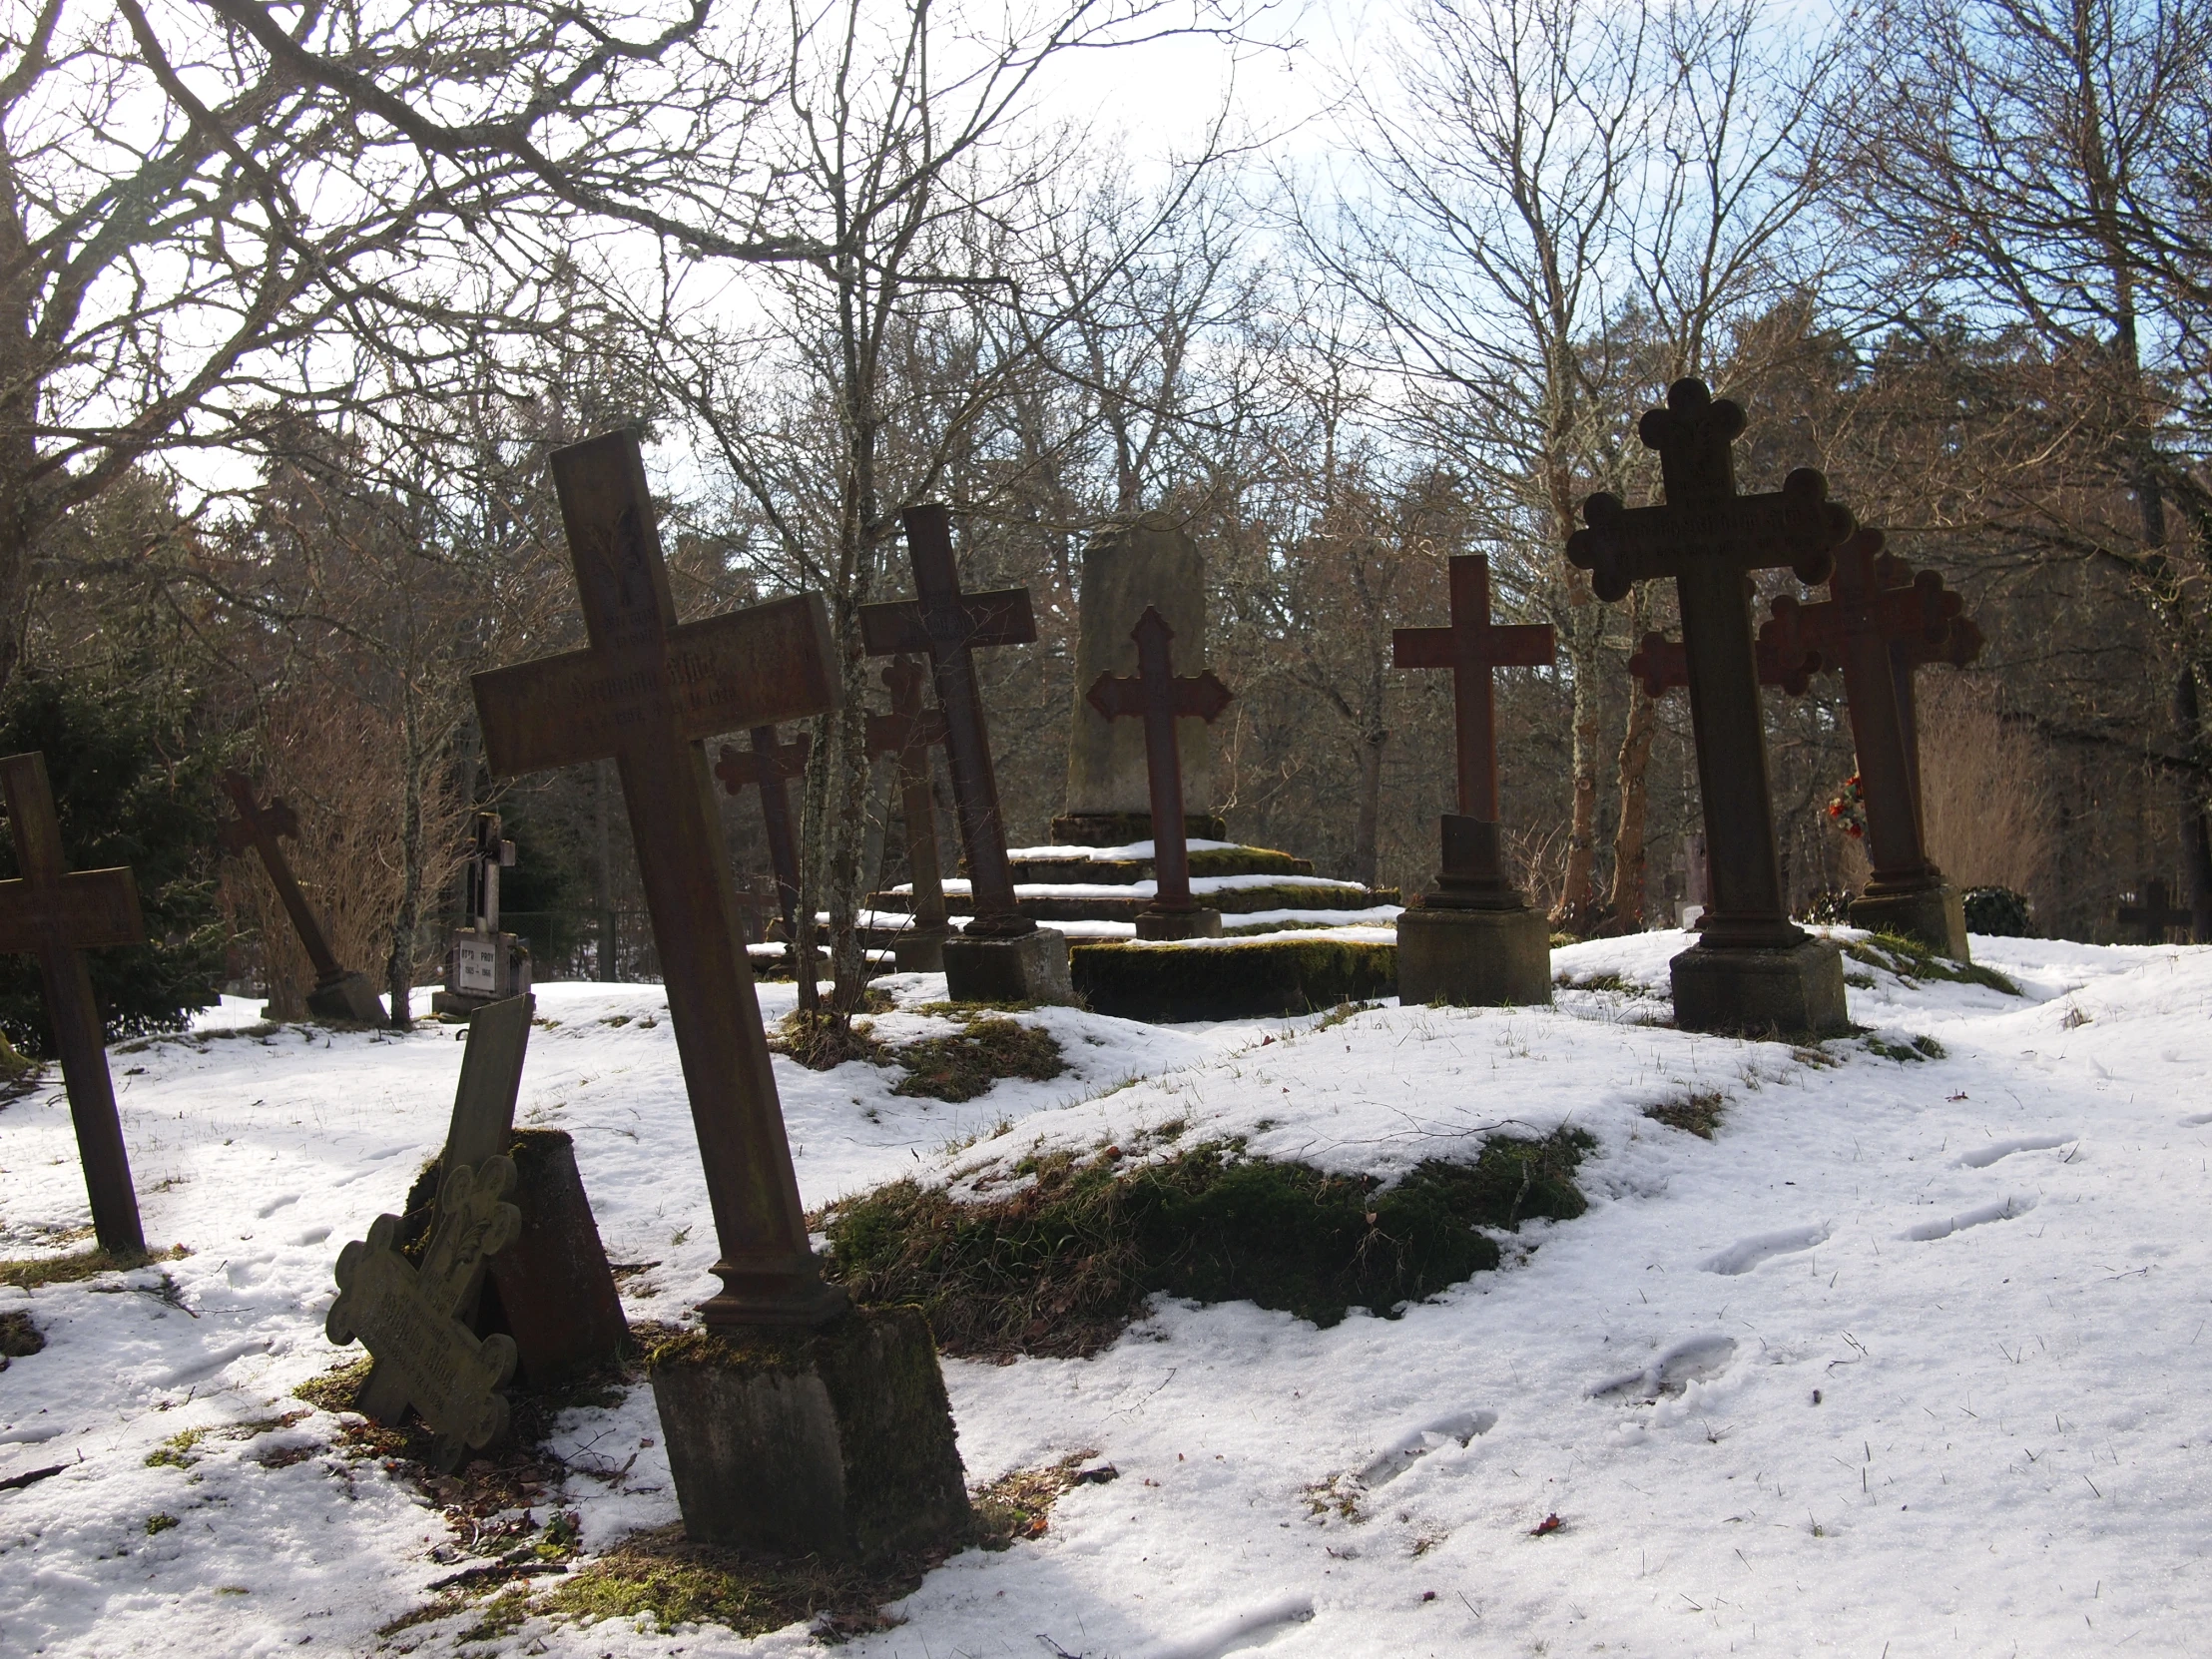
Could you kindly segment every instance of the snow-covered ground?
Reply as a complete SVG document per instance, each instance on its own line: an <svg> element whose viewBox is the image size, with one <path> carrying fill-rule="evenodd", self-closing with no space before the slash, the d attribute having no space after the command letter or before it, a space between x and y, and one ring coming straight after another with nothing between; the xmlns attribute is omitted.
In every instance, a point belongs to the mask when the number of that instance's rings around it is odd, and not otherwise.
<svg viewBox="0 0 2212 1659"><path fill-rule="evenodd" d="M1975 939L2025 994L1878 975L1851 993L1864 1036L1797 1050L1663 1029L1665 966L1679 933L1558 950L1559 1006L1538 1012L1378 1008L1349 1018L1162 1028L1045 1009L1074 1069L955 1106L890 1096L894 1072L776 1067L810 1204L906 1173L940 1177L1048 1140L1088 1146L1178 1118L1196 1135L1243 1134L1256 1151L1388 1175L1495 1130L1589 1129L1583 1218L1523 1229L1504 1267L1387 1321L1357 1314L1329 1332L1250 1306L1164 1306L1096 1360L945 1365L971 1479L1095 1448L1121 1478L1069 1492L1040 1541L953 1557L899 1607L904 1624L850 1644L855 1656L1522 1655L2202 1653L2212 1624L2212 951ZM336 1248L397 1202L443 1131L461 1051L448 1028L396 1037L301 1030L160 1043L112 1057L149 1237L191 1255L91 1284L0 1292L0 1313L29 1311L49 1345L0 1375L0 1480L60 1463L66 1472L0 1495L0 1653L374 1652L378 1626L426 1600L446 1527L401 1481L321 1448L336 1424L321 1412L242 1439L226 1436L299 1406L288 1390L341 1358L320 1335ZM625 1280L632 1317L673 1319L710 1290L711 1232L662 992L645 986L544 985L521 1117L569 1129L611 1258L657 1264ZM589 1549L676 1514L648 1390L569 1415L556 1442ZM56 1250L87 1214L65 1103L50 1088L0 1110L0 1256ZM747 1643L713 1626L664 1635L531 1621L495 1646L556 1655L798 1653L800 1629ZM1726 1103L1715 1142L1661 1126L1644 1109L1701 1095ZM199 1427L190 1468L145 1461L165 1440ZM886 1039L944 1027L903 1011L878 1022ZM918 975L887 982L909 1004L942 992ZM205 1023L240 1026L254 1010L229 1002ZM766 986L772 1020L793 989Z"/></svg>

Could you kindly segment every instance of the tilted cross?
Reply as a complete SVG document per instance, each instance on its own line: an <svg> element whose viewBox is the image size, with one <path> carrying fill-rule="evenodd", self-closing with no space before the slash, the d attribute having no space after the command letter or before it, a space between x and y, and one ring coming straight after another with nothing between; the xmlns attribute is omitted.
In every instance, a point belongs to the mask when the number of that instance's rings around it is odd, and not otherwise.
<svg viewBox="0 0 2212 1659"><path fill-rule="evenodd" d="M1442 886L1504 893L1507 888L1497 849L1499 803L1493 671L1499 667L1549 666L1557 656L1554 630L1549 624L1493 625L1487 559L1484 555L1455 555L1448 562L1450 626L1438 628L1403 628L1392 631L1393 666L1402 669L1443 669L1453 674L1457 814L1444 820Z"/></svg>
<svg viewBox="0 0 2212 1659"><path fill-rule="evenodd" d="M281 798L272 800L266 808L257 804L250 781L236 771L224 773L220 781L240 816L221 828L222 844L233 855L256 850L314 969L317 990L334 985L346 976L290 868L278 839L298 836L297 817Z"/></svg>
<svg viewBox="0 0 2212 1659"><path fill-rule="evenodd" d="M1758 569L1787 564L1807 584L1827 579L1834 551L1856 527L1849 510L1829 501L1826 478L1809 467L1792 471L1779 492L1746 496L1735 493L1732 445L1747 421L1739 403L1713 399L1702 381L1685 378L1670 386L1666 408L1646 411L1639 425L1641 440L1660 454L1665 504L1629 509L1611 494L1593 494L1584 505L1585 526L1566 545L1570 563L1590 571L1598 598L1618 602L1641 580L1672 578L1677 589L1704 816L1711 847L1716 899L1702 938L1706 948L1790 948L1806 937L1787 918L1773 819L1747 576Z"/></svg>
<svg viewBox="0 0 2212 1659"><path fill-rule="evenodd" d="M1139 673L1134 676L1101 675L1088 689L1087 700L1105 719L1140 718L1144 722L1154 848L1155 897L1150 908L1157 912L1188 912L1197 908L1191 888L1177 725L1178 717L1196 717L1210 724L1227 708L1233 696L1210 670L1188 676L1175 676L1172 661L1173 630L1158 610L1148 605L1131 633L1138 649Z"/></svg>
<svg viewBox="0 0 2212 1659"><path fill-rule="evenodd" d="M748 735L750 754L722 745L715 773L729 795L738 796L749 786L759 788L766 835L788 937L799 940L798 914L801 892L801 876L797 838L789 802L788 781L803 776L811 754L812 738L803 732L788 744L779 744L774 726L752 728Z"/></svg>
<svg viewBox="0 0 2212 1659"><path fill-rule="evenodd" d="M2151 944L2165 943L2169 929L2194 925L2191 910L2174 908L2171 904L2169 887L2163 879L2150 879L2140 885L2141 903L2133 905L2123 904L2117 910L2117 918L2122 925L2140 928L2142 943Z"/></svg>
<svg viewBox="0 0 2212 1659"><path fill-rule="evenodd" d="M718 1234L723 1291L702 1309L710 1325L815 1324L836 1315L843 1295L821 1281L812 1249L738 917L733 883L703 745L712 735L812 717L835 707L837 690L827 615L819 595L802 595L687 624L678 624L637 439L625 430L558 451L551 458L589 641L584 649L474 676L473 685L490 771L501 778L612 758L622 784Z"/></svg>
<svg viewBox="0 0 2212 1659"><path fill-rule="evenodd" d="M0 952L37 955L46 1009L60 1059L99 1245L114 1256L143 1256L145 1244L108 1064L103 1025L83 952L87 948L139 943L146 937L134 877L130 868L69 871L43 755L35 752L0 759L0 793L8 813L19 878L0 882Z"/></svg>
<svg viewBox="0 0 2212 1659"><path fill-rule="evenodd" d="M1655 699L1688 685L1687 655L1682 645L1655 631L1647 633L1627 663L1632 677L1641 683L1647 695ZM1810 676L1823 668L1823 660L1817 652L1808 652L1788 661L1780 648L1762 635L1757 646L1759 685L1782 688L1794 695L1802 695L1810 683Z"/></svg>
<svg viewBox="0 0 2212 1659"><path fill-rule="evenodd" d="M948 924L936 835L935 809L930 790L927 750L944 742L945 726L941 712L925 708L923 693L928 674L910 656L898 655L885 668L881 678L891 697L891 713L867 716L866 741L870 757L888 755L896 758L913 897L912 924L916 930L945 928Z"/></svg>
<svg viewBox="0 0 2212 1659"><path fill-rule="evenodd" d="M1807 605L1787 595L1776 598L1759 638L1786 653L1807 652L1842 669L1865 806L1872 870L1867 891L1871 897L1927 889L1941 883L1941 873L1927 856L1915 742L1907 727L1892 648L1903 645L1916 654L1936 652L1949 646L1964 603L1933 570L1911 574L1902 562L1883 554L1884 532L1863 526L1839 549L1827 600Z"/></svg>
<svg viewBox="0 0 2212 1659"><path fill-rule="evenodd" d="M1020 913L1015 896L981 699L971 653L977 648L1033 643L1037 635L1026 588L967 594L960 589L950 536L948 507L925 503L902 512L917 598L862 606L859 613L865 654L927 653L943 722L947 767L970 877L973 917L963 931L972 936L1015 937L1036 931L1036 922Z"/></svg>

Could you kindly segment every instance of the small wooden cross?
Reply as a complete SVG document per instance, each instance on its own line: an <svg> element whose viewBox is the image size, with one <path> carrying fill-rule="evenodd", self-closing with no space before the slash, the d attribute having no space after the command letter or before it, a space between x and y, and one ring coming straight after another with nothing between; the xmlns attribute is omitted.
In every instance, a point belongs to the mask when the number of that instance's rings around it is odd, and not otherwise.
<svg viewBox="0 0 2212 1659"><path fill-rule="evenodd" d="M801 595L692 623L678 624L636 436L624 430L555 452L551 459L589 640L587 648L474 676L473 685L490 772L503 778L611 757L621 780L722 1253L714 1269L726 1287L702 1311L715 1326L820 1324L843 1308L843 1294L822 1282L808 1233L737 909L703 739L809 717L833 709L838 694L827 614L819 595Z"/></svg>
<svg viewBox="0 0 2212 1659"><path fill-rule="evenodd" d="M2165 943L2172 928L2194 926L2191 910L2172 907L2170 900L2170 890L2165 880L2154 878L2140 883L2137 890L2143 900L2137 904L2121 904L2116 917L2123 926L2135 926L2139 931L2141 943L2149 944Z"/></svg>
<svg viewBox="0 0 2212 1659"><path fill-rule="evenodd" d="M43 755L35 752L0 759L0 796L7 809L19 878L0 882L0 952L38 956L45 1005L59 1056L85 1174L98 1244L112 1256L144 1256L145 1243L105 1049L103 1025L83 952L87 948L140 943L146 936L133 874L129 868L69 871Z"/></svg>
<svg viewBox="0 0 2212 1659"><path fill-rule="evenodd" d="M1704 817L1712 851L1716 899L1702 938L1705 948L1792 948L1806 937L1787 917L1775 834L1746 576L1758 569L1787 564L1807 584L1826 580L1837 548L1856 526L1849 510L1829 501L1826 478L1809 467L1792 471L1780 492L1747 496L1736 494L1731 446L1747 422L1739 403L1713 399L1702 381L1686 378L1671 385L1666 408L1647 410L1638 427L1643 444L1660 453L1665 504L1629 509L1612 494L1593 494L1584 505L1585 526L1567 542L1569 562L1591 573L1598 598L1618 602L1640 580L1672 578L1678 592Z"/></svg>
<svg viewBox="0 0 2212 1659"><path fill-rule="evenodd" d="M925 503L902 512L917 598L861 606L859 614L865 654L927 653L943 722L947 767L971 882L973 917L962 931L979 937L1017 937L1036 931L1036 922L1018 911L972 650L1033 642L1037 635L1026 588L967 594L960 589L949 530L949 508Z"/></svg>
<svg viewBox="0 0 2212 1659"><path fill-rule="evenodd" d="M1655 699L1688 685L1688 659L1682 645L1655 631L1647 633L1627 663L1632 677L1640 681L1647 695ZM1783 650L1763 636L1757 646L1759 684L1764 687L1778 687L1799 696L1809 687L1811 675L1820 671L1824 662L1817 652L1805 652L1794 660L1786 660Z"/></svg>
<svg viewBox="0 0 2212 1659"><path fill-rule="evenodd" d="M904 828L913 888L912 925L915 930L944 930L948 925L948 912L943 891L936 832L935 809L930 790L927 750L945 741L945 726L941 713L924 707L923 692L929 676L912 657L898 654L880 676L891 697L891 713L867 716L866 739L870 756L896 756Z"/></svg>
<svg viewBox="0 0 2212 1659"><path fill-rule="evenodd" d="M1148 909L1156 913L1188 913L1198 908L1192 893L1176 721L1180 717L1197 717L1211 725L1227 707L1233 696L1209 669L1191 677L1174 675L1171 648L1173 630L1158 610L1148 605L1131 633L1138 649L1139 673L1134 676L1101 675L1088 689L1087 700L1105 719L1140 717L1144 723L1152 820L1156 895Z"/></svg>
<svg viewBox="0 0 2212 1659"><path fill-rule="evenodd" d="M1776 598L1760 639L1787 653L1805 652L1842 669L1866 809L1872 871L1867 891L1871 897L1929 889L1941 884L1941 872L1927 856L1915 740L1908 735L1893 647L1904 646L1917 657L1946 649L1961 619L1963 602L1935 571L1910 572L1902 562L1883 554L1884 532L1863 526L1839 549L1827 600L1807 605L1787 595Z"/></svg>
<svg viewBox="0 0 2212 1659"><path fill-rule="evenodd" d="M223 775L220 782L240 816L220 829L224 849L238 856L249 850L257 852L309 959L316 980L306 999L309 1011L327 1018L349 1019L365 1024L380 1021L385 1011L364 977L341 966L290 868L279 837L298 837L297 817L282 799L273 799L265 809L257 803L250 781L234 770Z"/></svg>

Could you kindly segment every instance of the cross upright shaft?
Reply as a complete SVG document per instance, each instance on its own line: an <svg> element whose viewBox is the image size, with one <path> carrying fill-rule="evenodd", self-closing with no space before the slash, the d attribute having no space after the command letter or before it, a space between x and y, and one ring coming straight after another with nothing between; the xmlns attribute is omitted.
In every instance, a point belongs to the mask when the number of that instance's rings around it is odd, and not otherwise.
<svg viewBox="0 0 2212 1659"><path fill-rule="evenodd" d="M913 893L912 924L915 929L943 929L949 921L939 866L934 803L930 791L928 749L944 742L945 728L941 713L926 708L923 693L930 676L909 655L895 655L880 677L891 697L890 714L867 716L867 746L871 756L892 755L896 761Z"/></svg>
<svg viewBox="0 0 2212 1659"><path fill-rule="evenodd" d="M99 1244L113 1255L144 1255L145 1243L107 1061L103 1025L83 952L84 948L142 942L145 932L132 871L127 868L69 872L43 755L35 752L0 759L0 796L5 800L20 879L0 883L0 951L38 956L45 1003L59 1055Z"/></svg>
<svg viewBox="0 0 2212 1659"><path fill-rule="evenodd" d="M1455 555L1449 561L1450 625L1440 628L1403 628L1392 631L1393 666L1403 669L1448 669L1453 677L1457 811L1461 817L1494 824L1500 816L1492 670L1501 667L1550 665L1556 656L1555 633L1551 625L1493 625L1486 555Z"/></svg>
<svg viewBox="0 0 2212 1659"><path fill-rule="evenodd" d="M500 777L612 758L621 778L720 1244L723 1291L703 1309L711 1326L816 1324L843 1307L842 1294L823 1284L813 1255L742 934L702 740L715 734L814 716L837 701L827 615L818 595L803 595L679 626L636 437L624 430L555 452L552 463L589 640L587 649L476 675L473 682L490 770Z"/></svg>
<svg viewBox="0 0 2212 1659"><path fill-rule="evenodd" d="M803 774L812 751L811 737L803 733L788 744L779 744L775 726L753 727L747 735L751 753L742 753L727 745L721 748L715 772L729 794L736 796L749 786L759 787L765 832L787 932L798 947L801 875L798 846L789 800L788 781Z"/></svg>
<svg viewBox="0 0 2212 1659"><path fill-rule="evenodd" d="M1197 908L1191 887L1177 721L1188 715L1213 723L1231 702L1231 694L1210 671L1179 677L1174 674L1171 647L1173 630L1156 607L1147 606L1130 635L1138 647L1139 675L1132 677L1102 674L1089 689L1086 700L1108 719L1138 715L1144 723L1153 835L1155 886L1154 912L1188 912Z"/></svg>

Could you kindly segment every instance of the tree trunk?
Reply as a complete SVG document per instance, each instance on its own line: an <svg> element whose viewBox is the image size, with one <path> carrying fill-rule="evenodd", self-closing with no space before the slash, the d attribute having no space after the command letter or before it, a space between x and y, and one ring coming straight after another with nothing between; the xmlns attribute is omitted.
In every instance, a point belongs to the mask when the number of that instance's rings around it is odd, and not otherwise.
<svg viewBox="0 0 2212 1659"><path fill-rule="evenodd" d="M1550 919L1565 931L1587 933L1596 920L1593 895L1597 823L1597 776L1600 739L1600 678L1605 666L1602 638L1602 613L1586 581L1577 571L1569 589L1569 608L1563 641L1572 679L1572 814L1559 902Z"/></svg>
<svg viewBox="0 0 2212 1659"><path fill-rule="evenodd" d="M386 972L389 1024L397 1030L411 1027L410 1001L415 940L421 917L425 865L424 825L424 780L427 769L424 743L418 714L411 694L403 698L402 727L403 750L401 849L402 885L397 912L394 916Z"/></svg>
<svg viewBox="0 0 2212 1659"><path fill-rule="evenodd" d="M1647 877L1646 824L1648 796L1647 769L1656 734L1656 700L1632 689L1622 746L1618 758L1619 820L1614 840L1614 865L1610 901L1614 932L1641 931L1645 924ZM1639 585L1630 602L1630 638L1639 640L1649 625L1650 606L1646 587Z"/></svg>

